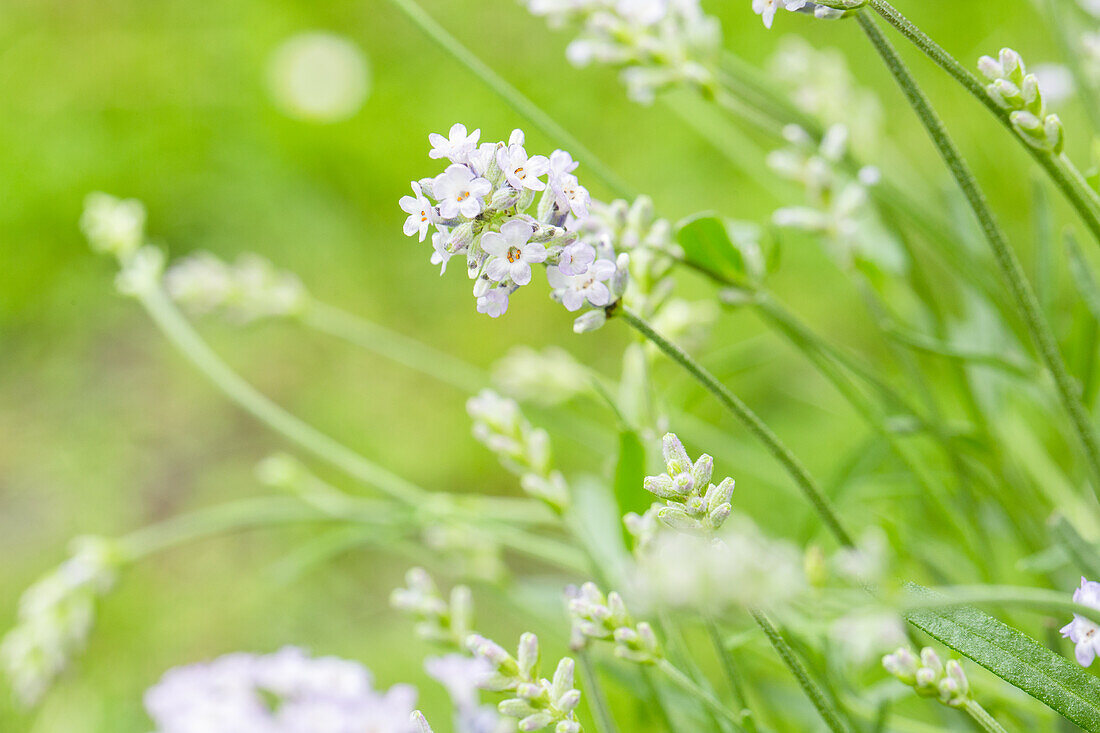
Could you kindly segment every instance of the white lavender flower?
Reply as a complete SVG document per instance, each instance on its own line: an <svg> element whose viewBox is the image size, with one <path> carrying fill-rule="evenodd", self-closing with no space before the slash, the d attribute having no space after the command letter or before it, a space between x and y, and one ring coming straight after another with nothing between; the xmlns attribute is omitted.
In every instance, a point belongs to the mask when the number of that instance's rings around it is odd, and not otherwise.
<svg viewBox="0 0 1100 733"><path fill-rule="evenodd" d="M1069 639L1075 646L1075 657L1079 664L1085 667L1090 666L1100 650L1100 627L1092 620L1075 613L1071 622L1060 629L1062 636ZM1082 576L1080 587L1074 590L1072 601L1100 610L1100 582L1089 581Z"/></svg>
<svg viewBox="0 0 1100 733"><path fill-rule="evenodd" d="M519 346L512 349L502 358L495 363L492 369L492 382L504 393L518 400L543 405L553 405L566 402L589 389L589 371L568 352L558 347L547 347L541 351L525 346Z"/></svg>
<svg viewBox="0 0 1100 733"><path fill-rule="evenodd" d="M967 677L960 663L955 660L949 660L945 665L932 647L925 647L918 658L906 647L900 647L893 653L883 657L882 664L887 671L901 682L912 687L921 696L938 698L941 703L951 707L963 707L971 698L971 691Z"/></svg>
<svg viewBox="0 0 1100 733"><path fill-rule="evenodd" d="M175 301L197 315L219 313L232 322L247 323L264 318L292 316L300 313L308 303L308 295L300 280L292 273L276 269L269 261L255 254L241 254L233 264L227 263L210 253L200 252L181 259L172 265L165 274L164 281L167 291Z"/></svg>
<svg viewBox="0 0 1100 733"><path fill-rule="evenodd" d="M54 570L31 585L20 598L15 626L0 640L0 665L10 680L17 698L25 705L33 705L42 698L58 675L64 671L74 656L83 650L95 621L97 600L113 587L123 558L121 550L113 540L90 536L77 538L72 544L70 557Z"/></svg>
<svg viewBox="0 0 1100 733"><path fill-rule="evenodd" d="M425 570L414 566L406 574L406 587L394 589L390 597L391 606L408 613L417 620L416 631L419 637L436 643L458 647L462 645L472 626L473 609L472 596L468 587L461 585L453 586L448 602L443 599L434 582Z"/></svg>
<svg viewBox="0 0 1100 733"><path fill-rule="evenodd" d="M159 733L345 733L413 733L416 729L411 717L417 691L409 685L395 685L385 692L375 691L370 672L358 663L333 657L312 658L299 648L287 647L268 655L234 653L206 662L171 669L145 694L145 706Z"/></svg>
<svg viewBox="0 0 1100 733"><path fill-rule="evenodd" d="M520 477L522 486L526 492L560 510L569 503L568 488L561 473L552 469L549 437L546 431L533 427L522 414L517 403L489 389L485 389L467 401L467 410L474 422L473 431L475 438L493 452L508 470Z"/></svg>
<svg viewBox="0 0 1100 733"><path fill-rule="evenodd" d="M479 680L479 686L484 690L509 692L512 696L498 704L498 710L502 715L518 719L518 730L523 731L536 731L552 726L555 733L582 733L582 728L576 717L575 711L580 702L581 692L573 687L574 661L568 658L561 659L551 680L538 677L540 657L538 639L533 633L525 633L520 638L517 654L514 658L500 646L487 638L474 634L467 638L466 647L476 657L486 660L491 666L491 674Z"/></svg>
<svg viewBox="0 0 1100 733"><path fill-rule="evenodd" d="M146 213L142 202L132 199L120 199L105 193L96 192L88 195L84 203L84 209L80 222L81 229L94 250L124 259L137 250L144 242L144 232Z"/></svg>
<svg viewBox="0 0 1100 733"><path fill-rule="evenodd" d="M698 0L525 0L532 14L546 17L552 26L572 25L579 33L568 47L565 55L575 66L584 66L594 62L616 67L631 99L643 103L651 103L657 92L665 88L685 84L708 90L714 86L715 60L720 43L720 27L716 19L703 13Z"/></svg>
<svg viewBox="0 0 1100 733"><path fill-rule="evenodd" d="M1022 58L1011 48L1002 48L997 59L987 56L980 57L977 67L990 83L985 89L996 104L1009 111L1012 124L1017 133L1032 146L1056 155L1062 152L1064 145L1064 128L1058 115L1048 112L1036 75L1028 73Z"/></svg>
<svg viewBox="0 0 1100 733"><path fill-rule="evenodd" d="M721 613L732 608L771 608L798 597L806 587L800 554L792 544L766 537L748 518L734 516L722 531L712 536L700 536L683 532L657 531L647 545L638 552L634 582L634 597L651 604Z"/></svg>
<svg viewBox="0 0 1100 733"><path fill-rule="evenodd" d="M614 642L616 656L629 661L642 664L653 664L664 656L652 627L646 622L636 622L632 619L620 594L613 591L605 596L594 583L588 582L579 587L570 586L565 591L571 622L571 646L576 652L584 649L592 639Z"/></svg>
<svg viewBox="0 0 1100 733"><path fill-rule="evenodd" d="M667 504L656 512L656 517L667 526L685 532L701 535L711 535L722 526L732 511L730 500L734 487L734 479L727 477L717 485L711 483L713 459L704 453L694 464L688 456L679 438L673 433L667 433L662 442L666 473L645 478L643 484L645 490L664 500Z"/></svg>
<svg viewBox="0 0 1100 733"><path fill-rule="evenodd" d="M479 682L493 673L493 668L486 659L453 653L442 657L433 657L425 660L425 671L434 679L441 683L447 691L454 709L454 722L456 733L505 733L514 729L513 724L501 717L493 706L480 704Z"/></svg>
<svg viewBox="0 0 1100 733"><path fill-rule="evenodd" d="M541 264L555 270L564 251L576 252L579 236L571 230L587 217L591 197L573 173L578 165L567 151L555 150L550 156L530 155L524 147L525 135L514 129L507 142L479 143L480 131L468 134L464 125L453 125L448 137L432 134L430 157L446 159L452 163L437 177L412 182L413 195L400 198L400 208L408 215L403 226L404 233L424 241L433 226L431 262L445 271L450 258L457 254L464 254L478 312L497 318L507 313L512 293L532 280L532 265ZM581 298L596 307L610 306L613 294L621 295L626 286L600 268L588 277L595 282L611 279L618 289L593 287L593 293L607 289L607 297ZM567 265L567 269L579 276L589 269ZM615 252L607 247L605 252L614 266ZM570 254L566 263L574 263Z"/></svg>

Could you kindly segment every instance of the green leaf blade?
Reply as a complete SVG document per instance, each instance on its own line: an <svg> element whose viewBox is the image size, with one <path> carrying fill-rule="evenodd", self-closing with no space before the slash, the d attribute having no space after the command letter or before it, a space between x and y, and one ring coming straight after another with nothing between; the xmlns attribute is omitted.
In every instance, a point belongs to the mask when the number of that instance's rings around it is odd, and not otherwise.
<svg viewBox="0 0 1100 733"><path fill-rule="evenodd" d="M912 610L905 615L912 624L940 642L970 659L1004 680L1042 702L1052 709L1086 730L1100 730L1100 680L1021 632L974 608L964 606L939 609ZM918 586L910 586L910 591L928 597L932 592Z"/></svg>

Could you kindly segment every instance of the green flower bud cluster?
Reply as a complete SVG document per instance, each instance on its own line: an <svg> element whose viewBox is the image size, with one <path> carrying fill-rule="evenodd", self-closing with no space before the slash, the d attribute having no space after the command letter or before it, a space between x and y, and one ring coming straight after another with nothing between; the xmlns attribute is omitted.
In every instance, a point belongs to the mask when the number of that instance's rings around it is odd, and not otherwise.
<svg viewBox="0 0 1100 733"><path fill-rule="evenodd" d="M664 656L652 627L646 622L634 623L620 595L613 591L605 596L594 583L587 582L579 588L572 586L566 590L569 612L572 623L571 647L578 651L586 647L590 640L605 640L614 642L616 656L625 660L642 664L654 664Z"/></svg>
<svg viewBox="0 0 1100 733"><path fill-rule="evenodd" d="M406 573L406 587L394 589L390 597L390 603L394 608L407 612L417 620L416 633L423 639L436 643L461 648L472 628L473 614L472 593L466 585L456 585L451 591L449 601L444 600L434 582L424 569L415 566Z"/></svg>
<svg viewBox="0 0 1100 733"><path fill-rule="evenodd" d="M552 726L555 733L582 733L582 728L576 717L575 711L582 695L574 686L574 661L569 658L560 659L552 680L538 677L540 657L539 644L536 634L524 633L520 639L516 656L511 655L495 642L476 634L471 634L466 640L466 647L474 656L487 660L493 669L492 673L478 681L478 686L485 690L514 693L512 697L499 703L498 710L502 715L518 719L518 730L523 731L536 731Z"/></svg>
<svg viewBox="0 0 1100 733"><path fill-rule="evenodd" d="M717 485L710 483L713 469L713 459L705 453L693 464L676 434L668 433L663 438L663 450L667 473L657 476L646 477L643 484L645 489L666 501L666 505L658 510L656 516L665 525L683 532L700 535L710 534L719 529L732 512L730 501L734 487L734 479L727 477Z"/></svg>
<svg viewBox="0 0 1100 733"><path fill-rule="evenodd" d="M929 647L923 648L918 659L907 647L902 647L893 653L885 656L882 661L884 668L900 681L914 688L918 695L929 697L935 697L942 703L951 707L963 707L972 699L969 683L961 664L956 660L948 660L945 665L934 650Z"/></svg>
<svg viewBox="0 0 1100 733"><path fill-rule="evenodd" d="M1064 149L1064 126L1057 114L1047 112L1037 78L1034 74L1029 74L1020 55L1010 48L1003 48L996 59L985 55L978 60L978 68L990 83L987 87L988 94L1001 107L1010 111L1010 119L1015 130L1032 146L1057 155Z"/></svg>

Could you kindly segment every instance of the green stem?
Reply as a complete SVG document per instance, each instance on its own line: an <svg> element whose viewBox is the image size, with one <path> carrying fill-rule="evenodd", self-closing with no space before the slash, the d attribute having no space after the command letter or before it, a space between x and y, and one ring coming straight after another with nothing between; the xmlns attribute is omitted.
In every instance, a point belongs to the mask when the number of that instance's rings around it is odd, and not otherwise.
<svg viewBox="0 0 1100 733"><path fill-rule="evenodd" d="M630 187L591 151L533 102L486 64L426 12L413 0L389 0L393 5L402 12L417 26L483 82L515 110L529 120L550 138L559 141L570 149L577 159L585 162L592 173L598 177L617 195L629 199L635 197Z"/></svg>
<svg viewBox="0 0 1100 733"><path fill-rule="evenodd" d="M736 704L742 709L741 716L746 730L751 733L757 730L754 718L747 704L747 699L741 676L724 642L719 628L714 618L708 615L704 620L704 624L728 682Z"/></svg>
<svg viewBox="0 0 1100 733"><path fill-rule="evenodd" d="M1100 242L1100 216L1095 200L1096 193L1086 185L1082 186L1080 172L1063 156L1058 157L1030 145L1013 128L1008 111L1002 108L990 97L981 81L972 73L885 0L869 0L868 4L882 17L914 44L942 69L955 79L980 102L1010 131L1012 135L1035 159L1070 202L1096 239ZM869 19L861 12L856 14L866 30Z"/></svg>
<svg viewBox="0 0 1100 733"><path fill-rule="evenodd" d="M963 708L980 727L988 733L1008 733L977 701L971 699L967 701Z"/></svg>
<svg viewBox="0 0 1100 733"><path fill-rule="evenodd" d="M585 679L587 683L588 701L595 720L598 733L619 733L598 677L597 670L593 664L587 651L581 650L578 655Z"/></svg>
<svg viewBox="0 0 1100 733"><path fill-rule="evenodd" d="M817 683L811 677L793 650L770 620L760 611L754 609L751 613L754 619L764 632L772 646L795 678L830 730L836 733L848 733L849 729Z"/></svg>
<svg viewBox="0 0 1100 733"><path fill-rule="evenodd" d="M644 320L624 305L619 311L625 320L669 357L680 365L697 381L717 398L756 438L760 440L791 476L839 543L846 546L854 546L851 536L844 528L827 498L820 489L816 481L799 460L779 438L748 406L684 351L658 333Z"/></svg>
<svg viewBox="0 0 1100 733"><path fill-rule="evenodd" d="M684 673L666 659L662 659L655 664L670 681L702 702L714 713L729 723L738 731L745 732L739 717L722 704L714 695L697 684Z"/></svg>
<svg viewBox="0 0 1100 733"><path fill-rule="evenodd" d="M901 59L869 15L860 12L857 16L864 31L888 67L920 119L974 212L993 251L994 257L1024 319L1026 326L1054 380L1059 397L1070 417L1093 475L1093 489L1100 498L1100 450L1091 421L1059 352L1057 343L1019 262L1009 245L972 174L947 132L943 124ZM877 10L882 0L870 0Z"/></svg>

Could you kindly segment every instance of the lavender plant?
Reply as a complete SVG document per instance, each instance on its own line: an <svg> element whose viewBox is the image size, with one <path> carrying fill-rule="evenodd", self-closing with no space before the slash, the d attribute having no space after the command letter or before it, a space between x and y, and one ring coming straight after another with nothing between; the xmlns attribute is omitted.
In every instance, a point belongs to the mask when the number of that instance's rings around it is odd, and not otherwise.
<svg viewBox="0 0 1100 733"><path fill-rule="evenodd" d="M301 453L265 459L256 474L275 494L172 519L118 538L82 540L69 561L25 591L14 627L0 644L0 660L20 700L34 704L80 652L92 630L97 602L132 564L162 549L249 527L295 523L336 525L413 565L390 604L413 619L412 636L438 649L423 668L446 689L452 709L429 715L463 733L655 729L745 731L819 730L1058 729L1063 723L1100 731L1100 681L1088 670L1100 649L1100 583L1085 579L1069 598L1071 578L1100 574L1100 472L1093 369L1100 291L1073 239L1066 249L1089 338L1069 342L1064 315L1041 298L948 129L874 18L880 16L959 82L1011 131L1089 231L1100 240L1100 195L1068 156L1077 128L1066 127L1014 50L978 60L984 83L884 0L754 0L743 5L771 29L780 10L859 26L925 128L978 225L976 230L922 203L938 193L939 182L919 182L872 144L850 145L849 130L879 132L876 107L841 71L807 82L814 58L842 71L835 56L800 46L797 78L776 79L723 50L719 24L691 0L529 0L529 11L578 33L565 52L574 64L606 63L620 71L629 98L644 102L687 88L722 114L723 129L753 131L767 179L786 197L748 223L703 211L673 224L650 197L633 193L610 168L409 0L392 2L550 138L571 149L532 154L522 129L491 143L461 123L428 136L427 157L444 167L397 200L405 233L443 275L456 255L464 260L477 314L523 320L509 305L519 289L540 290L575 316L571 330L613 352L619 323L630 329L614 375L560 349L513 351L488 373L447 353L323 303L294 275L253 254L229 264L207 253L175 260L147 240L143 205L102 194L89 196L80 225L94 250L118 262L117 291L139 303L165 335L225 396ZM519 481L513 497L424 488L307 424L256 390L214 353L179 308L237 324L277 318L333 335L465 391L474 437ZM235 654L169 671L144 697L149 716L160 731L433 731L407 684L377 692L364 665L289 648L270 654ZM711 322L751 310L816 373L810 390L828 389L868 430L825 482L802 459L785 437L733 389L746 387L707 345ZM858 351L783 305L775 291L779 248L817 242L874 325ZM516 625L505 614L472 616L479 593L503 603L524 628L514 654L490 639ZM347 476L366 496L337 488L313 472L311 461ZM552 439L591 449L581 460L550 448ZM423 565L458 581L445 596ZM1091 356L1079 374L1066 353L1084 349ZM559 662L544 677L540 656L546 649ZM547 613L564 587L566 615ZM771 472L758 466L758 447L773 461ZM943 662L937 644L961 657Z"/></svg>

